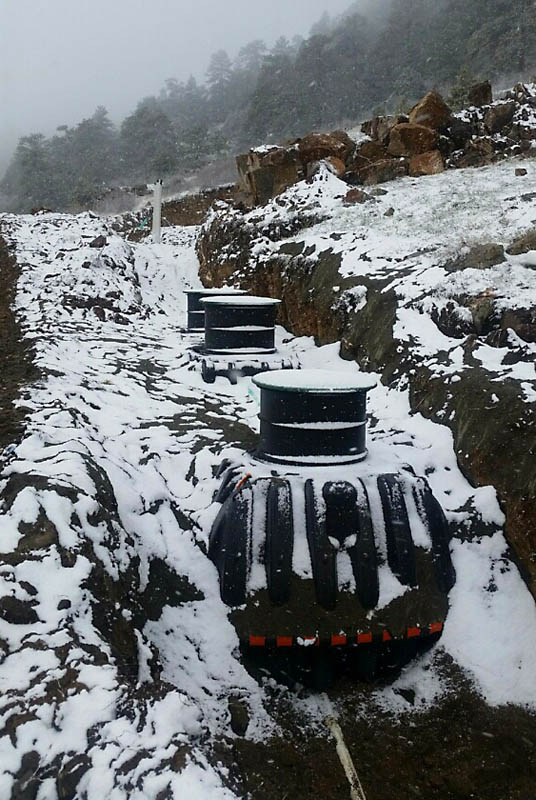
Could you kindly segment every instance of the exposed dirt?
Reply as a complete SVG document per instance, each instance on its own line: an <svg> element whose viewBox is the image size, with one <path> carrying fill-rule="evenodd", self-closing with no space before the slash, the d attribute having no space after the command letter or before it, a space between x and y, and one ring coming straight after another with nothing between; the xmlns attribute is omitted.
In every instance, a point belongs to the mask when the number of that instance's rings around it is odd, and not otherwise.
<svg viewBox="0 0 536 800"><path fill-rule="evenodd" d="M15 260L9 250L7 243L0 234L0 340L2 344L0 352L0 451L18 438L21 434L24 410L13 405L15 399L20 396L21 387L35 379L38 373L32 361L31 347L23 340L20 328L11 307L14 299L19 271Z"/></svg>
<svg viewBox="0 0 536 800"><path fill-rule="evenodd" d="M400 718L374 708L371 696L374 687L363 685L361 690L349 681L341 683L328 695L340 715L339 722L368 800L410 800L414 798L445 800L530 800L536 799L536 717L519 707L489 708L473 690L462 673L442 655L444 676L457 687L432 710L424 713L411 713L413 697L410 689L405 694L409 713ZM282 727L282 735L262 744L239 738L221 745L215 755L231 768L234 787L254 800L301 799L348 800L350 790L335 749L335 742L325 728L313 729L294 713L292 696L279 695L272 710Z"/></svg>

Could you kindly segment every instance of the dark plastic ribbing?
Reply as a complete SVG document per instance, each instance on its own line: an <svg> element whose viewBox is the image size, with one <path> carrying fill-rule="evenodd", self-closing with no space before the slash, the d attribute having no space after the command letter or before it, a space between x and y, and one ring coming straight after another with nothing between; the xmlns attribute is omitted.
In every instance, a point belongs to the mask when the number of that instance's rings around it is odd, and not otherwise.
<svg viewBox="0 0 536 800"><path fill-rule="evenodd" d="M275 304L244 306L227 304L205 303L205 347L207 351L218 352L232 351L265 352L273 352L275 348L275 324L277 309Z"/></svg>
<svg viewBox="0 0 536 800"><path fill-rule="evenodd" d="M441 590L447 593L455 585L456 576L450 553L448 524L443 511L440 505L428 487L421 482L418 487L414 487L413 492L418 513L420 518L425 520L431 537L437 583Z"/></svg>
<svg viewBox="0 0 536 800"><path fill-rule="evenodd" d="M358 496L357 504L358 510L358 522L359 532L356 545L348 550L351 559L359 600L364 608L371 609L377 605L379 598L379 583L377 554L369 501L365 487L361 481L356 481Z"/></svg>
<svg viewBox="0 0 536 800"><path fill-rule="evenodd" d="M351 560L356 586L356 591L362 606L367 609L375 608L379 597L379 587L376 548L367 494L360 480L355 485L343 481L326 483L323 488L323 495L326 506L326 526L328 537L338 539L342 544L354 535L356 540L347 550Z"/></svg>
<svg viewBox="0 0 536 800"><path fill-rule="evenodd" d="M378 477L377 482L382 504L387 543L388 562L393 573L403 585L416 586L416 565L414 547L404 496L399 476L395 475L383 475Z"/></svg>
<svg viewBox="0 0 536 800"><path fill-rule="evenodd" d="M250 487L245 487L227 500L221 509L212 527L209 545L209 557L217 566L219 575L221 597L224 603L229 606L237 606L243 604L246 599L248 567L248 541L250 534L252 491ZM233 532L232 536L227 535L229 531Z"/></svg>
<svg viewBox="0 0 536 800"><path fill-rule="evenodd" d="M290 599L294 534L291 490L288 481L284 480L273 479L269 485L266 502L266 536L265 557L266 563L267 585L271 601L276 604L283 604Z"/></svg>
<svg viewBox="0 0 536 800"><path fill-rule="evenodd" d="M305 496L306 528L316 596L318 603L326 609L333 609L336 605L338 594L338 587L336 557L336 550L329 541L324 520L319 516L312 479L305 482Z"/></svg>

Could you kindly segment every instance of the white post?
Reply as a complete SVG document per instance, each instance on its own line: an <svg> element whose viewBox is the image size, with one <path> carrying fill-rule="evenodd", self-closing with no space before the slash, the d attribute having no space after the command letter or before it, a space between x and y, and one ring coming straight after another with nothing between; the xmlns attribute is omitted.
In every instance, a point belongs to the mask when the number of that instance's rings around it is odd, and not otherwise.
<svg viewBox="0 0 536 800"><path fill-rule="evenodd" d="M156 243L161 243L161 219L162 197L162 192L163 184L162 180L157 180L153 186L153 209L152 232L153 241Z"/></svg>

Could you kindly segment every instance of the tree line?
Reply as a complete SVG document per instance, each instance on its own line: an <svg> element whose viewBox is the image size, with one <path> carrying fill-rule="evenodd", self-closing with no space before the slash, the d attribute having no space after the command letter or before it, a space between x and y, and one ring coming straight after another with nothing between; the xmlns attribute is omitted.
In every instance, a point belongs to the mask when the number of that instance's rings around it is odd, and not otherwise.
<svg viewBox="0 0 536 800"><path fill-rule="evenodd" d="M44 207L60 210L88 206L111 185L133 185L202 166L210 161L256 144L298 136L310 130L358 120L372 110L399 111L432 87L443 89L457 80L465 85L473 78L495 78L505 74L525 76L536 67L536 0L356 0L344 14L332 19L327 12L314 24L307 39L282 37L269 49L262 40L254 40L241 49L233 62L225 50L220 50L211 57L205 81L168 79L157 96L145 97L117 129L102 106L75 127L60 126L50 138L38 133L22 137L0 186L11 210L24 211Z"/></svg>

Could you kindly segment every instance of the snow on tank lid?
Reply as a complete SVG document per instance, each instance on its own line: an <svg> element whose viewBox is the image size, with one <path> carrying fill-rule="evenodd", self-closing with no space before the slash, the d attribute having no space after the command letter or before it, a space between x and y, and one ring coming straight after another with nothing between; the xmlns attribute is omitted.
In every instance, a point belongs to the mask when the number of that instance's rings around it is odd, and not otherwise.
<svg viewBox="0 0 536 800"><path fill-rule="evenodd" d="M199 301L205 305L224 305L245 307L279 305L282 301L280 300L267 297L247 296L240 296L236 297L227 295L227 296L203 298Z"/></svg>
<svg viewBox="0 0 536 800"><path fill-rule="evenodd" d="M317 369L306 369L304 370L281 370L261 373L252 378L253 383L262 389L268 389L293 392L312 393L343 393L368 391L376 387L377 381L373 376L363 373L351 373L340 371L333 371Z"/></svg>

